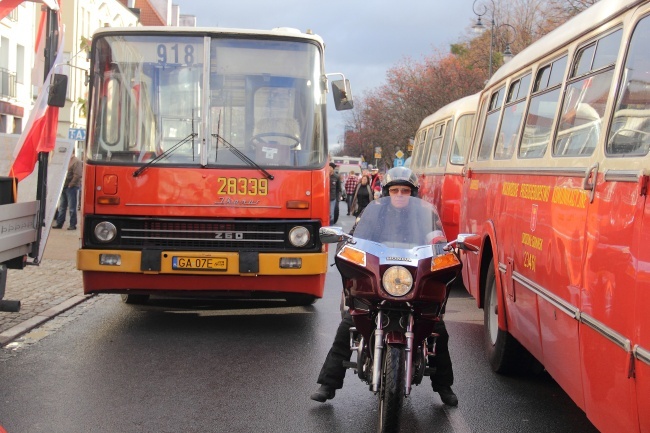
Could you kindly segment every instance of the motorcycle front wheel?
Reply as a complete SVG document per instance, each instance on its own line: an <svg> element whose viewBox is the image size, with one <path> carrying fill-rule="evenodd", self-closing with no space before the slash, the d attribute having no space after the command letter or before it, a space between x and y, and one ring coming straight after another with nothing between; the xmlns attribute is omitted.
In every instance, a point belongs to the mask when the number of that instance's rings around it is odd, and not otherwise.
<svg viewBox="0 0 650 433"><path fill-rule="evenodd" d="M405 357L404 346L387 345L382 371L382 380L379 395L379 420L378 433L391 433L399 431L400 417L404 394L404 379Z"/></svg>

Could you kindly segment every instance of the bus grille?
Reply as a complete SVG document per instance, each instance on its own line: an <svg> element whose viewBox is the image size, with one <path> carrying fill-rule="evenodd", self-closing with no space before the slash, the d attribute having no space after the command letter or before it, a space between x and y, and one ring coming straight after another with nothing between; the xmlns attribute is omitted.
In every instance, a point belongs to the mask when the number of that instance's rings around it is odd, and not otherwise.
<svg viewBox="0 0 650 433"><path fill-rule="evenodd" d="M85 246L95 248L118 248L131 249L154 248L169 250L229 251L251 250L270 252L297 251L320 251L321 245L318 236L319 222L311 220L307 221L285 220L263 221L231 220L225 221L149 219L119 218L102 218L97 216L88 218L85 227ZM110 243L99 243L93 236L94 227L101 221L110 221L118 228L118 237ZM288 243L288 233L295 226L304 226L311 232L311 240L305 247L297 248Z"/></svg>

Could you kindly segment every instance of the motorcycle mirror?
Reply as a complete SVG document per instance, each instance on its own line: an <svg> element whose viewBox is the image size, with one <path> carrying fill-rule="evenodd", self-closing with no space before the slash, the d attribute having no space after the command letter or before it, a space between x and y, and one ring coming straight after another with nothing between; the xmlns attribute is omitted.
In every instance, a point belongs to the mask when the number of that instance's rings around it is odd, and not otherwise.
<svg viewBox="0 0 650 433"><path fill-rule="evenodd" d="M336 243L342 241L345 237L350 236L343 232L343 227L330 226L320 227L319 233L319 237L322 243Z"/></svg>

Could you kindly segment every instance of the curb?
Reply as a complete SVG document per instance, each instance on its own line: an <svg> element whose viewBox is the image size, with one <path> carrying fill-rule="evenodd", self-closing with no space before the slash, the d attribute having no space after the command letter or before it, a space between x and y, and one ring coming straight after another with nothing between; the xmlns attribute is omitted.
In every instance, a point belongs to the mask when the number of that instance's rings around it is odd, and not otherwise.
<svg viewBox="0 0 650 433"><path fill-rule="evenodd" d="M68 299L60 304L50 308L27 320L11 328L0 333L0 347L9 343L47 321L55 317L65 311L89 299L95 295L87 296L82 296L78 295Z"/></svg>

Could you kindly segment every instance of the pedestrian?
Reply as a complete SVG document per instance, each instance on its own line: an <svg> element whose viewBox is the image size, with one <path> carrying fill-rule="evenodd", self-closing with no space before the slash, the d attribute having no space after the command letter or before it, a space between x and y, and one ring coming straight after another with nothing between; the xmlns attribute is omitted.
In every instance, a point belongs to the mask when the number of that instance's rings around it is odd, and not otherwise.
<svg viewBox="0 0 650 433"><path fill-rule="evenodd" d="M357 184L358 184L358 178L353 170L351 170L345 183L345 191L347 198L346 200L347 204L347 215L351 215L352 211L352 203Z"/></svg>
<svg viewBox="0 0 650 433"><path fill-rule="evenodd" d="M379 194L375 194L375 198L379 198L380 195L381 197L382 187L382 175L377 169L373 169L372 172L371 183L371 187L374 193L378 193Z"/></svg>
<svg viewBox="0 0 650 433"><path fill-rule="evenodd" d="M361 180L357 185L353 194L352 205L352 213L355 217L360 215L365 208L374 198L373 192L370 186L370 176L364 175Z"/></svg>
<svg viewBox="0 0 650 433"><path fill-rule="evenodd" d="M337 220L338 216L336 212L338 205L339 199L342 193L342 188L340 179L338 175L335 171L336 166L333 162L329 164L329 169L330 207L330 224L334 224Z"/></svg>
<svg viewBox="0 0 650 433"><path fill-rule="evenodd" d="M76 230L77 220L77 208L78 196L83 174L83 162L73 155L70 160L67 172L57 210L56 223L51 227L55 229L61 229L65 221L67 211L69 210L70 217L68 230Z"/></svg>

